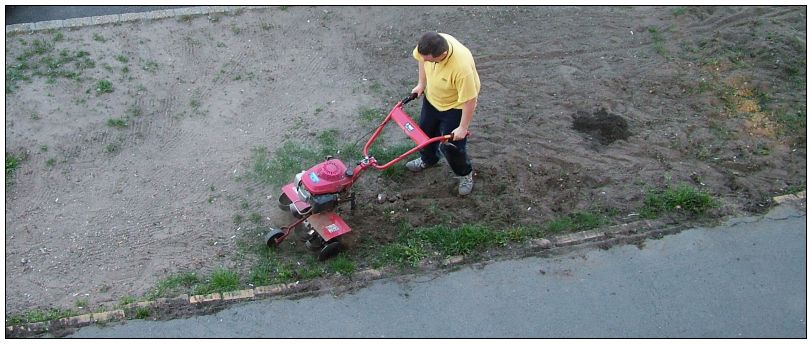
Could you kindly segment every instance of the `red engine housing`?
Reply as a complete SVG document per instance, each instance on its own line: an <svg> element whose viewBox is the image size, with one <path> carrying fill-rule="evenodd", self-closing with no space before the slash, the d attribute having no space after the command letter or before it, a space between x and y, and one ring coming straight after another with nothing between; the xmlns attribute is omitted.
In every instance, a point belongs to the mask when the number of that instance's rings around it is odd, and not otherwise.
<svg viewBox="0 0 812 344"><path fill-rule="evenodd" d="M347 168L341 160L335 159L329 159L308 169L302 176L301 180L305 188L313 195L318 195L336 193L346 190L352 183L352 177L346 175Z"/></svg>

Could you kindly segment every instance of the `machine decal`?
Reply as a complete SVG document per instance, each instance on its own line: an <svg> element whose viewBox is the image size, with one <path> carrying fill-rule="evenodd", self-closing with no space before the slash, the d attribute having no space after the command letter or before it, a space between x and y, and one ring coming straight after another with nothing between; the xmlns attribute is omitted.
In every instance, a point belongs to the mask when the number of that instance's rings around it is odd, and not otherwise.
<svg viewBox="0 0 812 344"><path fill-rule="evenodd" d="M314 183L318 183L320 180L318 176L317 176L315 172L310 172L309 176L310 180Z"/></svg>

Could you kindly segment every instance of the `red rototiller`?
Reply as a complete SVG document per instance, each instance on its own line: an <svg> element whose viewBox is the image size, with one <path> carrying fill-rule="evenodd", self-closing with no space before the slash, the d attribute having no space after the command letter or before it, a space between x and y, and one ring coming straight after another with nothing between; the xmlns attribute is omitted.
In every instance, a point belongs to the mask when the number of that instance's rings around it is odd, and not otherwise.
<svg viewBox="0 0 812 344"><path fill-rule="evenodd" d="M398 102L378 127L363 148L363 157L353 169L348 168L341 160L328 156L326 160L296 175L293 182L282 187L282 193L278 199L279 208L290 212L297 220L288 226L280 228L272 228L264 237L269 248L277 246L298 226L303 225L304 229L303 241L308 248L319 251L318 260L325 260L337 254L341 249L340 237L352 230L335 211L340 204L349 202L352 210L355 206L355 194L349 190L364 171L370 168L384 170L430 144L440 141L452 146L448 141L452 136L448 135L429 138L403 109L403 105L416 98L414 93ZM383 165L379 164L368 152L369 148L390 120L394 120L417 145L413 148Z"/></svg>

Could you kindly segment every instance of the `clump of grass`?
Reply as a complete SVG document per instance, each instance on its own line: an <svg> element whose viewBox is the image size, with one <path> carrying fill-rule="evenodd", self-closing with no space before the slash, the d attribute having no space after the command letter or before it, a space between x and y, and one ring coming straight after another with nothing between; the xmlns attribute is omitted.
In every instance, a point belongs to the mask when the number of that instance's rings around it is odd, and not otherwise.
<svg viewBox="0 0 812 344"><path fill-rule="evenodd" d="M77 299L75 302L75 306L80 309L83 309L87 307L88 305L88 300L86 299Z"/></svg>
<svg viewBox="0 0 812 344"><path fill-rule="evenodd" d="M249 215L249 219L252 223L256 224L260 224L262 217L259 213L252 213Z"/></svg>
<svg viewBox="0 0 812 344"><path fill-rule="evenodd" d="M207 294L219 292L221 293L239 289L240 285L240 279L238 273L223 268L219 268L214 271L204 283L196 285L194 289L194 294Z"/></svg>
<svg viewBox="0 0 812 344"><path fill-rule="evenodd" d="M93 38L95 41L102 42L106 42L106 39L101 35L97 33L95 33L93 34Z"/></svg>
<svg viewBox="0 0 812 344"><path fill-rule="evenodd" d="M147 61L143 64L142 69L144 69L144 70L154 74L158 72L159 66L156 61Z"/></svg>
<svg viewBox="0 0 812 344"><path fill-rule="evenodd" d="M568 214L550 221L545 224L548 231L555 233L581 231L593 229L605 224L607 220L603 216L589 212L577 212Z"/></svg>
<svg viewBox="0 0 812 344"><path fill-rule="evenodd" d="M540 236L543 232L540 228L530 227L519 227L502 230L496 230L490 227L482 225L468 224L453 228L443 225L429 227L415 228L404 224L399 227L398 239L393 243L385 245L379 249L372 265L378 267L387 265L408 266L416 267L421 261L435 251L445 256L470 255L491 248L504 246L511 242L519 242L526 239Z"/></svg>
<svg viewBox="0 0 812 344"><path fill-rule="evenodd" d="M128 123L126 119L122 118L109 118L107 122L108 126L110 126L116 128L124 128L128 126Z"/></svg>
<svg viewBox="0 0 812 344"><path fill-rule="evenodd" d="M20 165L20 164L23 159L21 156L13 155L15 154L6 153L5 158L6 174L5 172L7 186L11 181L12 177L13 177L16 170Z"/></svg>
<svg viewBox="0 0 812 344"><path fill-rule="evenodd" d="M351 276L356 270L356 264L351 260L344 254L342 253L330 260L328 264L329 270L337 273L344 276Z"/></svg>
<svg viewBox="0 0 812 344"><path fill-rule="evenodd" d="M362 120L366 122L370 122L374 121L381 120L386 116L382 114L380 110L372 108L362 108L359 115Z"/></svg>
<svg viewBox="0 0 812 344"><path fill-rule="evenodd" d="M772 117L774 118L776 122L780 125L779 132L784 135L789 135L802 134L806 132L806 113L803 111L797 111L794 113L790 113L784 110L780 110L773 113Z"/></svg>
<svg viewBox="0 0 812 344"><path fill-rule="evenodd" d="M113 91L113 86L112 84L109 80L103 79L97 82L95 86L97 96L98 95L105 93L112 93Z"/></svg>
<svg viewBox="0 0 812 344"><path fill-rule="evenodd" d="M159 281L156 286L150 289L145 295L147 299L152 300L164 297L168 297L177 292L185 292L200 282L200 279L195 272L182 272L171 275Z"/></svg>
<svg viewBox="0 0 812 344"><path fill-rule="evenodd" d="M670 186L663 190L654 190L647 193L644 206L640 212L642 217L647 218L655 218L661 214L673 212L686 213L693 216L704 214L707 211L718 206L717 202L707 192L699 191L688 185L683 184L676 187Z"/></svg>
<svg viewBox="0 0 812 344"><path fill-rule="evenodd" d="M135 297L130 295L125 295L127 296L122 297L119 302L119 306L127 306L136 302L137 301Z"/></svg>
<svg viewBox="0 0 812 344"><path fill-rule="evenodd" d="M415 238L411 238L404 241L401 240L397 242L383 246L380 249L373 265L377 267L388 265L409 266L416 267L422 259L426 258L428 254L423 242Z"/></svg>
<svg viewBox="0 0 812 344"><path fill-rule="evenodd" d="M120 151L122 147L122 143L119 139L119 141L113 142L106 145L105 144L104 151L107 153L112 153L110 154L116 153Z"/></svg>
<svg viewBox="0 0 812 344"><path fill-rule="evenodd" d="M252 170L251 175L256 179L274 186L278 186L290 181L296 173L301 172L305 165L309 165L319 160L318 153L301 147L301 145L289 141L284 143L282 147L275 152L271 158L268 154L267 149L263 147L255 148L252 153Z"/></svg>
<svg viewBox="0 0 812 344"><path fill-rule="evenodd" d="M677 17L680 16L684 15L687 11L688 10L684 7L675 7L677 8L673 8L671 12L673 16Z"/></svg>
<svg viewBox="0 0 812 344"><path fill-rule="evenodd" d="M138 307L135 311L135 318L138 319L145 319L149 317L150 316L150 312L149 308L143 307Z"/></svg>
<svg viewBox="0 0 812 344"><path fill-rule="evenodd" d="M121 54L122 55L118 55L114 58L118 61L122 63L127 63L129 62L129 58L125 55Z"/></svg>
<svg viewBox="0 0 812 344"><path fill-rule="evenodd" d="M6 325L18 325L30 323L34 323L54 320L78 315L78 312L68 309L50 308L48 309L38 309L27 311L23 313L11 315L6 318Z"/></svg>
<svg viewBox="0 0 812 344"><path fill-rule="evenodd" d="M667 58L668 54L667 50L664 45L664 39L662 35L656 27L649 27L647 31L651 34L654 45L655 51L662 56Z"/></svg>
<svg viewBox="0 0 812 344"><path fill-rule="evenodd" d="M55 55L51 54L54 50L53 45L43 40L38 39L33 41L30 49L25 51L20 55L16 57L16 63L9 64L6 68L6 92L11 93L18 88L17 82L21 80L30 81L32 76L41 76L47 78L47 82L52 84L56 82L56 78L66 78L74 80L79 80L80 75L83 70L95 67L95 62L87 57L89 53L85 51L72 52L68 50L64 49L60 51Z"/></svg>

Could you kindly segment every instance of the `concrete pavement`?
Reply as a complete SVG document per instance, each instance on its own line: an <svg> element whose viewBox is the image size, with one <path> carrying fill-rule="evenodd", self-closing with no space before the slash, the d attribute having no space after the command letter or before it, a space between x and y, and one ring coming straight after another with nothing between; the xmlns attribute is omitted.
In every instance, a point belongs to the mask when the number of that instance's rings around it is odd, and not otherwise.
<svg viewBox="0 0 812 344"><path fill-rule="evenodd" d="M397 278L381 280L353 294L336 296L328 294L299 300L273 299L241 303L215 314L161 322L137 320L118 325L84 327L74 333L71 338L107 338L178 337L243 338L265 337L444 338L480 337L491 338L806 338L806 224L805 205L801 208L783 205L773 209L767 216L735 219L720 227L691 229L659 239L648 239L641 245L616 246L607 250L581 250L556 258L535 257L495 262L482 266L471 266L443 275L426 275L403 280Z"/></svg>

